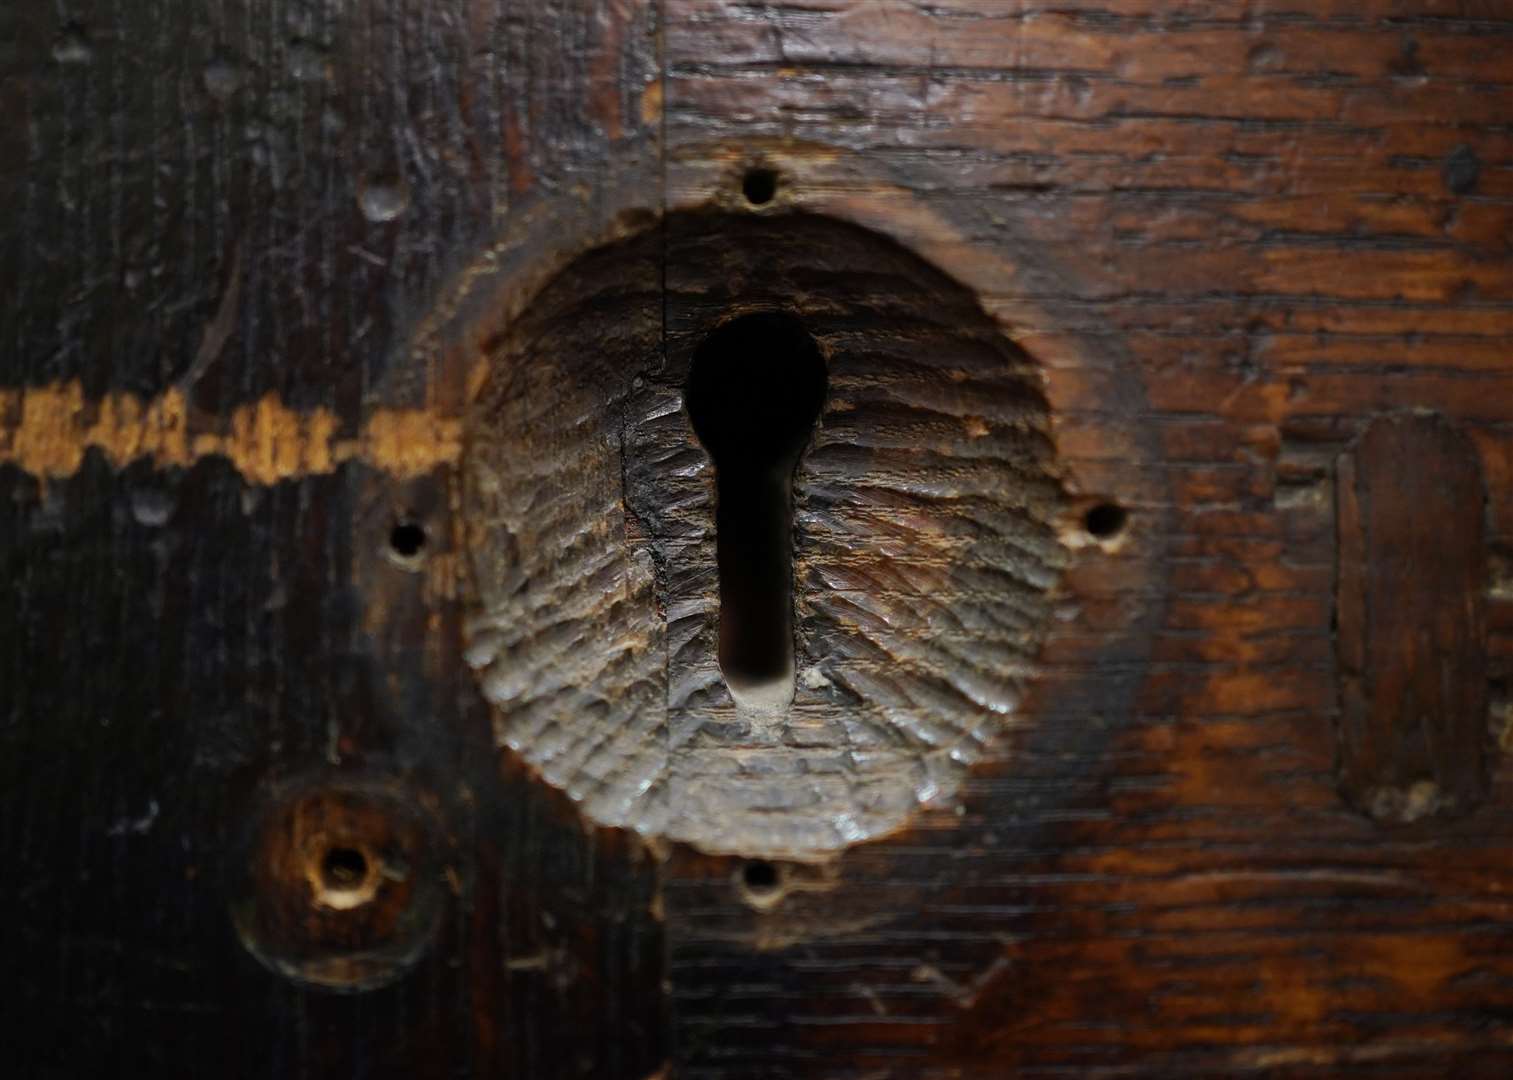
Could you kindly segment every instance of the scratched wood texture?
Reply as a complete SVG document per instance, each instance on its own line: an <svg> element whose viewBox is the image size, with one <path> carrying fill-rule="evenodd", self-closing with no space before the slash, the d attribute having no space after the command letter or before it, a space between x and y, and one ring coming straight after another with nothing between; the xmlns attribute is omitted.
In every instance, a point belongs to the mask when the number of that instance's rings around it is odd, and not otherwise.
<svg viewBox="0 0 1513 1080"><path fill-rule="evenodd" d="M0 550L0 934L5 1072L19 1076L999 1077L1004 1076L1504 1076L1513 1064L1512 774L1502 744L1513 692L1513 13L1503 0L1197 1L313 0L11 0L0 8ZM954 801L828 865L780 868L776 906L742 897L740 863L583 826L570 802L492 746L488 712L459 656L464 608L452 487L468 370L413 344L484 256L521 282L552 268L624 219L716 200L738 207L742 170L757 162L779 173L779 201L882 231L962 282L1044 372L1060 459L1081 495L1128 508L1127 536L1077 548L1022 722ZM1336 647L1337 469L1376 416L1429 409L1470 442L1486 489L1485 656L1429 650L1449 673L1485 672L1488 729L1455 720L1447 753L1483 763L1463 812L1398 823L1363 814L1340 771L1343 686ZM455 865L424 955L388 986L333 994L260 965L235 929L256 822L290 785L360 783L421 807ZM272 920L268 948L295 956L337 946L316 922ZM413 560L385 553L397 524L419 523L428 543ZM1446 551L1465 550L1472 527L1452 514Z"/></svg>

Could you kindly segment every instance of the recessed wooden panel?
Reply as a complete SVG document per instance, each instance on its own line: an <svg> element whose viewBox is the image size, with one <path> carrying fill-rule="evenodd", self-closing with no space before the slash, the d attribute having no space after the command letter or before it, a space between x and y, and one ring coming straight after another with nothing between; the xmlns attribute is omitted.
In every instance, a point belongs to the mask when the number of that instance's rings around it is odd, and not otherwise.
<svg viewBox="0 0 1513 1080"><path fill-rule="evenodd" d="M480 597L466 652L496 713L497 737L575 798L592 821L729 854L814 859L900 828L922 804L948 801L1015 714L1052 615L1049 595L1068 556L1057 534L1064 500L1037 365L982 312L971 293L892 241L831 218L778 212L671 215L660 230L583 255L538 295L496 352L470 423L463 500L472 572ZM741 700L720 664L722 556L716 538L736 517L726 505L716 526L716 466L684 404L694 358L733 317L755 313L789 320L811 338L830 381L802 432L813 439L794 461L792 563L792 655L798 679L778 703Z"/></svg>
<svg viewBox="0 0 1513 1080"><path fill-rule="evenodd" d="M1404 823L1471 810L1483 797L1486 785L1487 696L1485 490L1474 446L1441 418L1410 414L1375 420L1355 448L1339 457L1337 477L1338 544L1337 643L1342 690L1340 785L1354 805L1378 820Z"/></svg>

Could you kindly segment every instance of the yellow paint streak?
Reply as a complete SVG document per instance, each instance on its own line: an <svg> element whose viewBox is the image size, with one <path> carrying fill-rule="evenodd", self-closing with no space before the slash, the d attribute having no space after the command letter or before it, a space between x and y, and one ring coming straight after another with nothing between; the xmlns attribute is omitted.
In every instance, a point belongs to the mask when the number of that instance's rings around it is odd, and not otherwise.
<svg viewBox="0 0 1513 1080"><path fill-rule="evenodd" d="M664 86L662 80L658 79L647 84L641 99L641 118L644 125L648 127L656 127L662 120L664 104Z"/></svg>
<svg viewBox="0 0 1513 1080"><path fill-rule="evenodd" d="M0 464L11 464L43 479L62 479L76 474L90 449L99 449L116 468L145 459L160 467L186 467L203 458L226 457L249 483L264 485L305 476L329 474L346 462L357 461L401 478L415 477L457 460L461 451L461 421L432 411L379 408L370 413L355 437L340 438L341 421L325 408L302 411L286 406L273 394L233 410L228 419L194 416L183 392L173 388L148 401L130 393L114 393L97 400L87 400L78 381L33 388L0 390Z"/></svg>
<svg viewBox="0 0 1513 1080"><path fill-rule="evenodd" d="M461 454L461 425L456 419L437 416L423 411L384 410L374 413L365 427L366 459L390 471L404 475L417 475L435 468L438 464L456 461Z"/></svg>

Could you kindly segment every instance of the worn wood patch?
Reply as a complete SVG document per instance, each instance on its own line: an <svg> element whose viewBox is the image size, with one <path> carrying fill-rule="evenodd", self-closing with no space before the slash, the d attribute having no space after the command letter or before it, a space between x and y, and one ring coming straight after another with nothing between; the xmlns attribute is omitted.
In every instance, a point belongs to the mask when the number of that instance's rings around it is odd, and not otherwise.
<svg viewBox="0 0 1513 1080"><path fill-rule="evenodd" d="M1351 802L1380 821L1405 822L1470 811L1486 790L1487 699L1485 490L1475 447L1441 418L1415 414L1374 421L1354 448L1339 458L1337 469L1337 650L1341 670L1340 785Z"/></svg>
<svg viewBox="0 0 1513 1080"><path fill-rule="evenodd" d="M1063 496L1034 363L981 312L970 293L889 241L835 221L799 214L675 216L657 233L583 257L547 289L501 347L471 424L465 513L481 607L468 653L498 714L500 737L581 801L595 820L730 853L813 857L900 827L918 804L950 797L1015 709L1051 613L1048 595L1067 556L1056 534ZM716 528L716 471L684 404L691 365L715 330L751 313L780 312L813 337L829 371L829 391L793 479L792 582L767 583L794 612L792 681L773 704L753 704L721 669L717 639L737 616L720 606L721 578L752 559L716 559L721 533L741 520L726 507ZM771 379L784 369L777 358L735 355L710 364L759 364ZM665 296L656 263L666 257Z"/></svg>
<svg viewBox="0 0 1513 1080"><path fill-rule="evenodd" d="M8 589L0 617L0 951L7 959L6 1064L14 1076L301 1076L903 1080L1163 1076L1507 1076L1513 1056L1512 754L1488 749L1488 792L1476 813L1386 829L1339 798L1334 462L1377 415L1435 409L1476 445L1488 492L1487 663L1506 726L1513 675L1513 168L1510 12L1501 0L1022 0L370 0L220 0L209 4L11 0L0 10L0 343L0 557ZM462 661L461 539L449 478L465 398L490 339L573 256L677 208L742 205L744 168L776 169L774 205L839 217L893 238L963 283L1040 368L1076 510L1111 499L1130 511L1122 541L1085 545L1066 570L1019 721L971 769L956 799L824 865L745 865L674 845L665 863L620 831L586 827L572 802L493 744L489 710ZM472 871L459 895L446 881L437 936L396 982L358 994L324 994L256 962L227 913L245 826L269 781L383 775L404 798L443 795ZM397 521L424 527L425 551L398 566L388 542ZM390 454L371 417L416 417ZM476 272L456 306L442 294Z"/></svg>

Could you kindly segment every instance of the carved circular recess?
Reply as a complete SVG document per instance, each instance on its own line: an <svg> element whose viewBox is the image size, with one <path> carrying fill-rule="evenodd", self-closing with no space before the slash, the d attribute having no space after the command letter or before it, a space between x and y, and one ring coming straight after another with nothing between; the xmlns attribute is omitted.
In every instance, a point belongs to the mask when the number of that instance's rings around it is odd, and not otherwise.
<svg viewBox="0 0 1513 1080"><path fill-rule="evenodd" d="M1067 556L1056 535L1066 507L1039 367L984 313L972 293L887 238L819 216L694 213L670 216L657 230L585 253L550 282L491 348L489 374L469 413L463 477L464 521L477 604L466 653L494 710L497 737L577 800L591 820L716 851L759 857L817 858L902 827L921 804L952 795L968 767L1010 723L1051 615L1050 595ZM765 314L803 329L824 359L824 402L791 476L792 676L777 704L733 696L720 669L721 566L716 527L720 479L684 403L695 358L732 325ZM729 364L769 370L759 347L731 349Z"/></svg>
<svg viewBox="0 0 1513 1080"><path fill-rule="evenodd" d="M449 873L458 880L447 860L448 847L433 816L399 787L375 780L326 779L293 783L273 793L250 825L240 881L234 882L233 920L243 944L262 964L281 974L313 985L340 990L368 990L395 980L423 955L437 932Z"/></svg>

